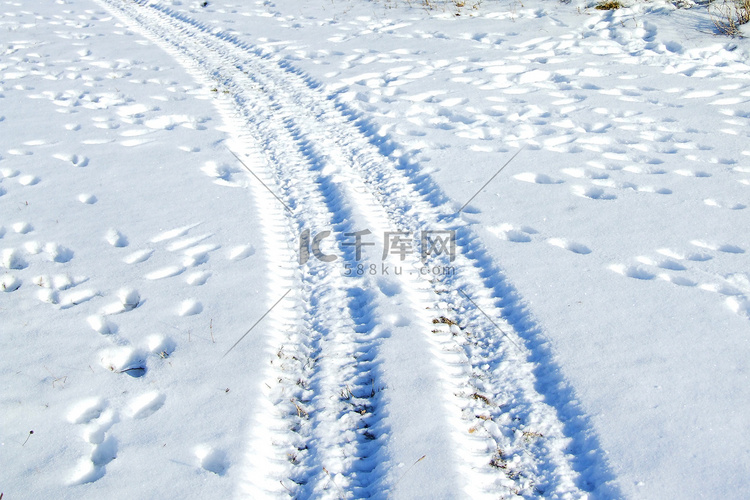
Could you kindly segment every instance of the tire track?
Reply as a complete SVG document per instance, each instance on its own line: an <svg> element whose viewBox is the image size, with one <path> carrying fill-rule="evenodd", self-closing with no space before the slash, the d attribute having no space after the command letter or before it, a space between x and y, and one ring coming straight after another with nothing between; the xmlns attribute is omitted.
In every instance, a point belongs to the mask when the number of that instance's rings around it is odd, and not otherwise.
<svg viewBox="0 0 750 500"><path fill-rule="evenodd" d="M306 230L333 230L344 263L359 264L345 234L367 228L377 235L389 231L458 231L456 261L437 255L422 263L414 254L403 260L410 275L343 277L339 265L311 258L299 269L272 280L276 289L295 289L294 295L275 311L268 336L272 359L267 378L268 395L251 440L249 467L254 473L242 490L249 494L359 498L405 492L421 472L409 469L409 477L395 475L393 467L403 455L397 441L410 439L400 429L399 413L409 401L389 388L401 382L389 374L403 372L406 366L385 343L412 349L429 367L432 392L442 400L433 414L450 431L430 449L451 459L434 467L445 467L456 488L475 497L512 493L523 496L578 497L601 486L604 464L595 441L587 440L585 418L570 403L570 389L555 397L563 384L539 334L514 292L481 248L481 243L452 211L444 195L404 157L395 162L389 158L397 146L386 138L378 139L368 121L352 112L303 73L245 42L156 3L105 1L106 5L123 15L197 74L214 81L217 89L228 96L222 105L222 114L233 130L234 149L293 210L290 217L265 193L270 225L264 240L279 251L278 266L295 259L296 236ZM458 275L421 277L423 267L460 269ZM408 338L402 333L407 326L418 334ZM250 151L247 144L258 144L261 151Z"/></svg>

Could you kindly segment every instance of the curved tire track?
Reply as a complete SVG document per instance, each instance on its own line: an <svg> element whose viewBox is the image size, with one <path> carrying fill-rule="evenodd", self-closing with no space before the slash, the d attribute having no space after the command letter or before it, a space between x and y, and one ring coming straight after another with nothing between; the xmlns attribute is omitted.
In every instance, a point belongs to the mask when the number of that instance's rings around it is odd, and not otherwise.
<svg viewBox="0 0 750 500"><path fill-rule="evenodd" d="M111 10L168 51L198 77L213 84L224 96L219 109L232 130L234 152L291 208L291 215L264 190L253 190L268 223L263 239L277 255L272 264L270 293L295 290L270 316L267 337L270 361L265 384L267 396L257 414L248 454L248 477L241 489L250 495L340 498L410 495L423 479L432 480L435 491L479 497L512 494L523 496L580 497L603 488L608 476L596 440L587 433L588 425L552 362L544 339L474 233L453 212L445 196L405 158L390 159L397 145L374 134L372 125L325 92L318 83L285 62L244 41L154 2L101 0ZM339 247L348 242L346 234L366 228L378 235L386 231L456 230L458 235L455 263L434 255L425 264L412 254L402 263L411 275L343 277L341 264L311 259L295 270L297 236L306 230L319 231L331 228ZM454 266L458 275L422 277L423 264L436 268ZM396 465L421 458L433 463L399 472ZM344 247L343 262L357 266L354 250ZM424 381L403 380L411 369Z"/></svg>

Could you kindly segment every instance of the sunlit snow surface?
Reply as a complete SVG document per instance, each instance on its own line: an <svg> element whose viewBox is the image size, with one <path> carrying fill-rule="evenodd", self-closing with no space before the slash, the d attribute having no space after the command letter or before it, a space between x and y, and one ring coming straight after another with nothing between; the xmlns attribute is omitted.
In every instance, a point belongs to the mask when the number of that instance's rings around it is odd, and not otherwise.
<svg viewBox="0 0 750 500"><path fill-rule="evenodd" d="M716 36L706 8L679 9L661 2L608 12L573 3L483 3L478 9L352 1L154 2L74 0L0 3L0 413L0 492L7 498L364 498L743 498L750 485L747 362L750 357L750 145L750 72L747 41ZM455 231L457 257L420 260L419 252L382 256L386 232ZM321 253L303 257L305 230L321 237ZM367 243L358 261L352 234L365 229Z"/></svg>

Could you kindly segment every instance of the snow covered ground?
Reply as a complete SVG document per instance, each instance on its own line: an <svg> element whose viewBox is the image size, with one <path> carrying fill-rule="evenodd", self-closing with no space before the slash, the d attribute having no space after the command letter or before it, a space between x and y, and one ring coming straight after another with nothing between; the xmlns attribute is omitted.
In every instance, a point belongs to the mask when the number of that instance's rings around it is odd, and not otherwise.
<svg viewBox="0 0 750 500"><path fill-rule="evenodd" d="M6 498L539 498L744 498L750 487L750 439L747 434L750 297L750 146L750 47L745 40L717 37L704 7L682 9L660 2L601 12L582 3L485 1L478 7L425 9L396 1L236 1L13 0L0 3L0 493Z"/></svg>

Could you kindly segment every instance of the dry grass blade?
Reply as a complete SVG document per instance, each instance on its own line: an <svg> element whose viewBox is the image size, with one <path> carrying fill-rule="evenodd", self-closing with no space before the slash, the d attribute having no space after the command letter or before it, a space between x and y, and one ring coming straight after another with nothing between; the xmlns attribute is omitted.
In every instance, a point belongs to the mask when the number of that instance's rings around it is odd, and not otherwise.
<svg viewBox="0 0 750 500"><path fill-rule="evenodd" d="M398 484L408 473L416 464L420 462L427 457L425 456L427 455L423 455L412 464L399 478L394 484L393 488L395 489L395 488Z"/></svg>
<svg viewBox="0 0 750 500"><path fill-rule="evenodd" d="M600 2L595 6L595 10L615 10L619 9L623 7L623 5L620 1L616 0L604 0Z"/></svg>
<svg viewBox="0 0 750 500"><path fill-rule="evenodd" d="M709 6L709 11L713 22L718 31L722 34L733 37L742 36L741 26L750 22L750 0L714 0Z"/></svg>

